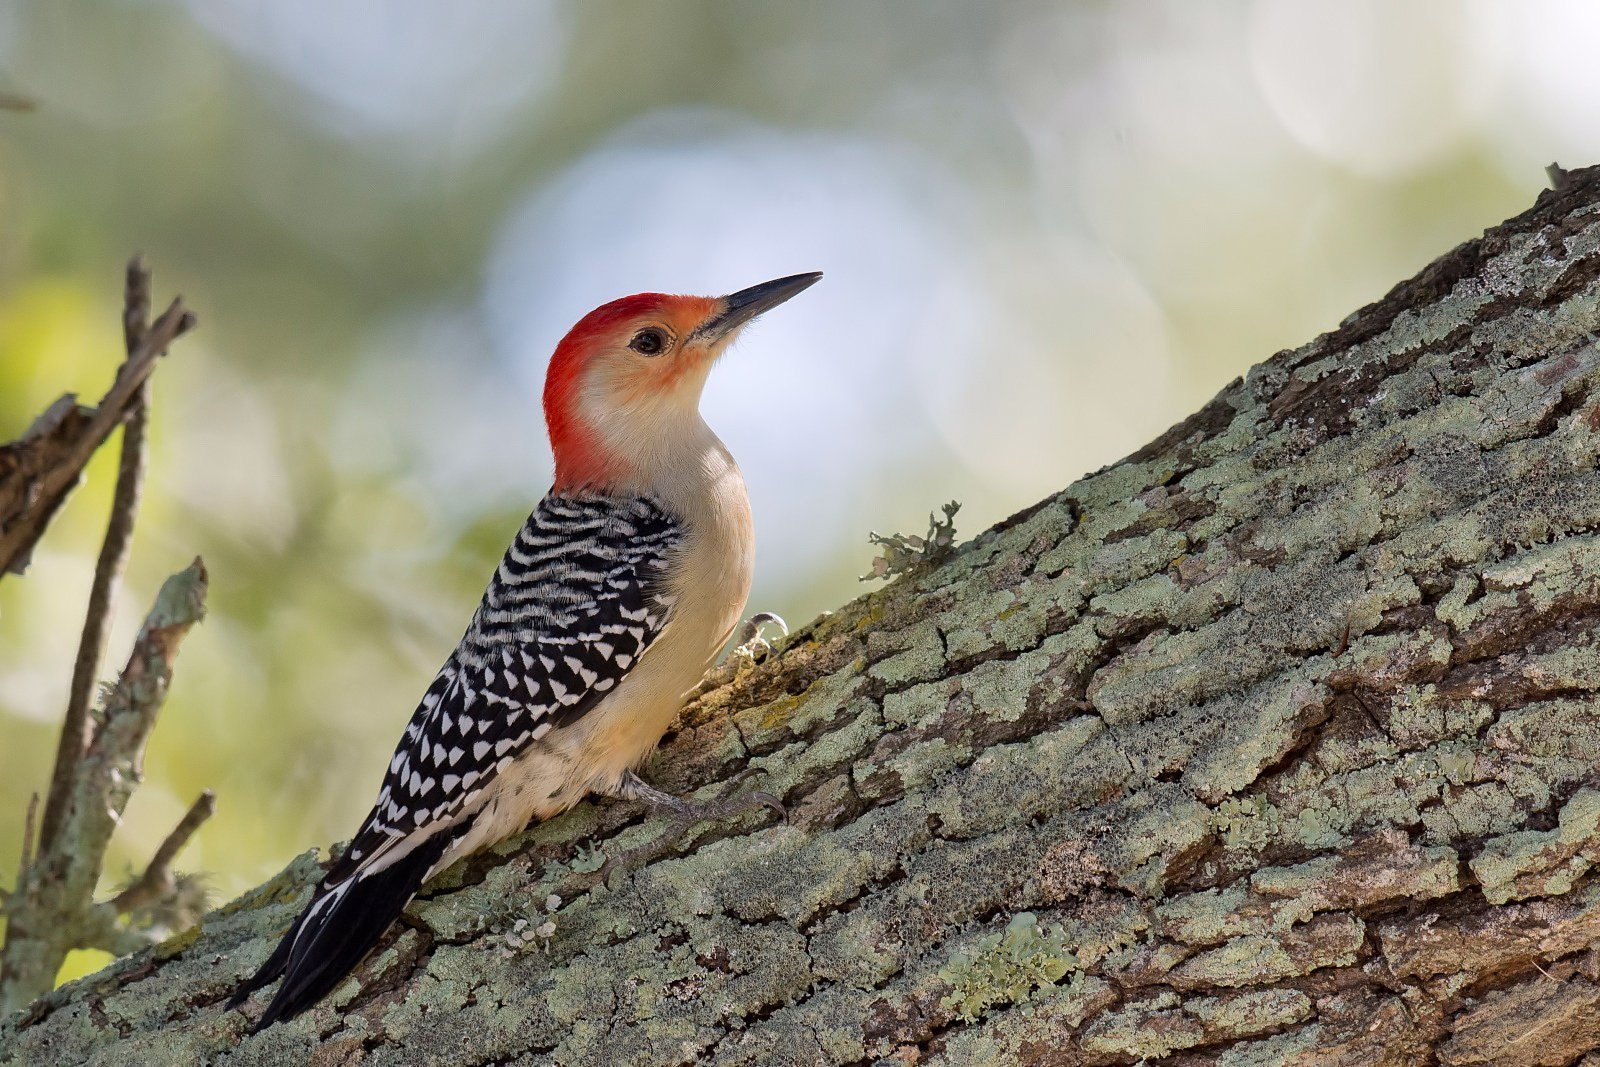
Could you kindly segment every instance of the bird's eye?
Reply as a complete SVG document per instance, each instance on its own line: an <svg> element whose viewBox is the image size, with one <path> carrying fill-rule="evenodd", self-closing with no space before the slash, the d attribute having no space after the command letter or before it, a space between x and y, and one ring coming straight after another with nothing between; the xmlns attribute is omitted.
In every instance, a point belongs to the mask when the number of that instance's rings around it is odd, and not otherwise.
<svg viewBox="0 0 1600 1067"><path fill-rule="evenodd" d="M662 330L655 328L648 328L638 332L629 343L629 347L640 354L651 356L660 354L666 349L668 342L667 336Z"/></svg>

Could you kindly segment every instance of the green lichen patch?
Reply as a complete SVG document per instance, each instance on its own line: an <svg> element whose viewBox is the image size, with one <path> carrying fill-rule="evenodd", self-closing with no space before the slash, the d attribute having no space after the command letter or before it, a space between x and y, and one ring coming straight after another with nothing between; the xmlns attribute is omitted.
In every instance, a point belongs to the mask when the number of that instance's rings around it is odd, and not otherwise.
<svg viewBox="0 0 1600 1067"><path fill-rule="evenodd" d="M415 901L409 907L409 912L436 936L446 940L459 941L512 920L527 902L527 871L524 865L513 862L490 868L480 882L453 892L446 892Z"/></svg>
<svg viewBox="0 0 1600 1067"><path fill-rule="evenodd" d="M1049 1064L1068 1044L1068 1035L1115 1002L1118 994L1109 982L1077 972L1066 983L1039 990L1014 1010L994 1012L973 1025L965 1026L950 1034L940 1061L955 1067L993 1067L1000 1064ZM899 1067L893 1057L886 1061L887 1067Z"/></svg>
<svg viewBox="0 0 1600 1067"><path fill-rule="evenodd" d="M1165 894L1168 878L1181 859L1210 836L1210 811L1177 783L1153 783L1148 787L1102 809L1104 820L1123 829L1102 850L1117 884L1147 899L1158 899Z"/></svg>
<svg viewBox="0 0 1600 1067"><path fill-rule="evenodd" d="M920 948L919 939L929 926L929 875L920 873L902 881L850 911L836 913L819 922L811 932L809 948L813 969L818 976L863 989L874 989L904 968L907 962Z"/></svg>
<svg viewBox="0 0 1600 1067"><path fill-rule="evenodd" d="M733 720L747 749L763 750L813 730L833 719L864 683L861 673L861 664L857 662L844 669L817 679L799 696L782 696L768 703L754 706L735 713Z"/></svg>
<svg viewBox="0 0 1600 1067"><path fill-rule="evenodd" d="M1222 845L1226 851L1237 856L1246 856L1259 853L1272 842L1278 840L1282 829L1281 811L1262 793L1251 793L1244 796L1227 798L1213 810L1212 827L1221 837Z"/></svg>
<svg viewBox="0 0 1600 1067"><path fill-rule="evenodd" d="M1210 889L1175 896L1157 906L1154 912L1165 935L1190 945L1211 945L1243 934L1259 932L1262 925L1256 908L1248 907L1261 901L1240 884L1222 889Z"/></svg>
<svg viewBox="0 0 1600 1067"><path fill-rule="evenodd" d="M1246 1037L1306 1021L1312 1014L1312 1004L1306 994L1297 989L1255 989L1240 993L1230 993L1221 997L1195 997L1184 1001L1184 1010L1205 1025L1206 1040L1215 1041Z"/></svg>
<svg viewBox="0 0 1600 1067"><path fill-rule="evenodd" d="M1307 1026L1259 1040L1238 1043L1223 1051L1217 1059L1217 1067L1281 1067L1302 1062L1323 1045L1323 1027L1314 1023Z"/></svg>
<svg viewBox="0 0 1600 1067"><path fill-rule="evenodd" d="M861 580L882 579L911 571L925 565L936 564L948 556L954 544L956 530L954 518L961 506L957 500L941 505L942 519L930 512L928 530L926 536L895 534L884 536L873 532L869 533L869 542L880 549L880 553L872 562L871 572Z"/></svg>
<svg viewBox="0 0 1600 1067"><path fill-rule="evenodd" d="M1102 1014L1085 1028L1081 1043L1084 1050L1098 1057L1129 1057L1141 1060L1159 1060L1179 1050L1195 1047L1205 1041L1205 1028L1201 1021L1184 1012L1178 994L1167 991L1134 1002L1119 1010Z"/></svg>
<svg viewBox="0 0 1600 1067"><path fill-rule="evenodd" d="M1217 948L1205 951L1182 963L1167 976L1170 984L1179 989L1247 986L1301 976L1321 968L1347 966L1355 961L1364 939L1365 927L1361 920L1348 914L1324 914L1276 936L1247 935L1235 938Z"/></svg>
<svg viewBox="0 0 1600 1067"><path fill-rule="evenodd" d="M1537 896L1559 895L1569 892L1600 858L1600 790L1582 788L1562 807L1557 828L1549 831L1522 831L1493 838L1469 863L1486 899L1495 904Z"/></svg>
<svg viewBox="0 0 1600 1067"><path fill-rule="evenodd" d="M945 676L946 652L940 633L931 620L924 621L896 634L894 644L900 646L897 651L875 662L867 673L892 688L901 688L912 683L937 679Z"/></svg>
<svg viewBox="0 0 1600 1067"><path fill-rule="evenodd" d="M1076 965L1076 957L1067 946L1066 935L1061 926L1041 927L1032 913L1024 912L1014 915L1003 932L985 936L970 951L958 953L937 974L952 987L941 1004L967 1022L978 1020L990 1007L1025 1002L1036 990L1059 983Z"/></svg>
<svg viewBox="0 0 1600 1067"><path fill-rule="evenodd" d="M1223 719L1225 724L1214 742L1199 749L1185 771L1183 780L1203 802L1218 803L1254 782L1264 768L1276 762L1297 745L1305 732L1327 719L1330 696L1327 688L1291 674L1256 688L1242 697Z"/></svg>

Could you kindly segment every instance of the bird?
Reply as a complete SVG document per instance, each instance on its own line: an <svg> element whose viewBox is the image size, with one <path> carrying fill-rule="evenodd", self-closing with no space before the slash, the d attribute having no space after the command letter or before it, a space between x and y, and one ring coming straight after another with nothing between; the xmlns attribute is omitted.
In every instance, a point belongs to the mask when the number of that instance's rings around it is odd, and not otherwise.
<svg viewBox="0 0 1600 1067"><path fill-rule="evenodd" d="M507 549L463 635L421 698L393 754L371 811L266 961L237 988L227 1006L234 1009L281 976L282 982L254 1026L257 1031L313 1007L359 965L428 879L457 860L595 795L638 801L667 812L680 826L765 804L782 809L774 797L752 792L696 804L657 790L636 773L740 622L754 569L754 530L744 479L735 459L699 413L702 391L713 365L747 323L818 282L820 272L782 277L717 298L642 292L606 303L581 318L553 350L543 391L543 411L555 463L553 482Z"/></svg>

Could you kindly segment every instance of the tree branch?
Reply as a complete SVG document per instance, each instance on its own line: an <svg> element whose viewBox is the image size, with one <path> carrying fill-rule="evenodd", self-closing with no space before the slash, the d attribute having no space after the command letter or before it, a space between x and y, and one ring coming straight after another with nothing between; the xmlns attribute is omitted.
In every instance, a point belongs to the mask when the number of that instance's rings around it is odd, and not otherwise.
<svg viewBox="0 0 1600 1067"><path fill-rule="evenodd" d="M170 577L162 587L136 641L127 666L107 696L101 721L74 782L73 797L62 832L73 844L74 851L101 855L136 785L142 780L143 749L166 695L179 642L193 624L202 619L208 578L202 561L197 557L190 567Z"/></svg>
<svg viewBox="0 0 1600 1067"><path fill-rule="evenodd" d="M63 822L51 844L41 847L8 904L6 939L0 965L0 1009L15 1008L48 990L68 950L105 943L107 916L116 912L92 902L107 847L128 800L141 778L144 747L168 691L179 641L203 615L208 577L198 557L191 566L167 579L145 621L124 670L107 695L100 727L74 772ZM204 795L174 834L173 853L209 813L210 803ZM152 866L165 867L171 858L164 844Z"/></svg>
<svg viewBox="0 0 1600 1067"><path fill-rule="evenodd" d="M96 677L112 622L112 606L115 588L126 565L144 479L146 430L150 383L146 379L134 391L124 419L118 474L107 528L96 565L52 775L40 838L42 848L50 846L60 826L75 770L92 739L92 724L88 714ZM123 316L126 357L130 361L138 354L148 331L151 275L137 255L127 264Z"/></svg>

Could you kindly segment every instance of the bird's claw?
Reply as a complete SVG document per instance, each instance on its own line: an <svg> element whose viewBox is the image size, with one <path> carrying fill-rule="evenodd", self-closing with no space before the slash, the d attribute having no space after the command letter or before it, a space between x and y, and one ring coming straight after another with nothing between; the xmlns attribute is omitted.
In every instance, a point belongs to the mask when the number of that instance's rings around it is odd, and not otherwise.
<svg viewBox="0 0 1600 1067"><path fill-rule="evenodd" d="M781 617L771 612L762 612L754 614L743 624L731 656L739 672L763 662L773 651L774 646L765 636L764 630L765 626L775 626L779 632L779 640L788 635L789 631L787 625Z"/></svg>
<svg viewBox="0 0 1600 1067"><path fill-rule="evenodd" d="M747 765L739 770L724 782L718 794L719 799L723 799L733 796L740 785L756 775L764 775L770 773L766 767L751 765Z"/></svg>
<svg viewBox="0 0 1600 1067"><path fill-rule="evenodd" d="M787 809L780 799L769 793L758 790L739 795L748 802L748 807L753 807L758 804L764 806L777 815L780 821L787 823L789 819Z"/></svg>

